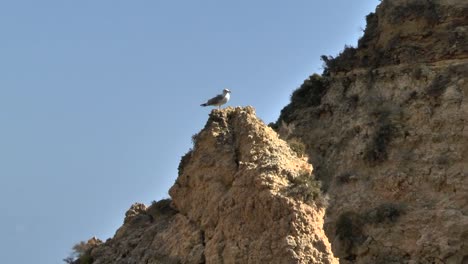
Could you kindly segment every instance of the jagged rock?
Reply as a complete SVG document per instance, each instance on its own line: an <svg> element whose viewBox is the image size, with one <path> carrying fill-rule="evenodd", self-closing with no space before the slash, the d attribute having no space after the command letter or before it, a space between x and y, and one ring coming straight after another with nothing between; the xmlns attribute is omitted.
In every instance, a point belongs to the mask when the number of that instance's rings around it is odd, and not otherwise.
<svg viewBox="0 0 468 264"><path fill-rule="evenodd" d="M135 205L127 212L124 224L112 239L92 247L88 256L97 264L112 263L337 263L332 253L343 263L468 263L468 104L466 97L468 90L468 0L383 0L375 12L367 17L368 26L356 49L348 47L336 58L324 56L325 70L323 76L313 75L292 95L291 104L284 108L275 126L283 139L296 143L299 150L305 149L314 167L314 173L330 198L325 214L324 204L317 199L317 186L311 175L312 167L273 132L256 118L252 107L213 110L205 127L194 139L194 149L185 155L180 163L178 179L170 191L173 201L161 201L150 206Z"/></svg>
<svg viewBox="0 0 468 264"><path fill-rule="evenodd" d="M296 93L320 98L293 100L282 112L281 120L286 121L282 126L293 129L281 129L283 138L299 138L304 142L317 178L321 180L330 196L325 222L325 229L335 254L342 263L468 263L468 102L466 98L468 91L468 52L466 43L468 24L468 0L437 1L415 0L383 1L371 18L372 22L353 57L341 56L331 62L332 68L327 70L329 74L322 77L313 76L315 83L309 80ZM365 55L378 63L356 65L356 59ZM457 33L465 44L451 40L446 36ZM403 49L414 47L418 56L409 56ZM320 93L307 92L314 89L324 91ZM385 58L397 58L390 61L381 61ZM390 50L390 39L395 39ZM311 101L320 103L312 106Z"/></svg>
<svg viewBox="0 0 468 264"><path fill-rule="evenodd" d="M312 167L304 158L300 158L273 130L258 120L252 107L239 107L220 110L213 110L205 127L195 138L194 148L181 161L180 174L170 192L172 204L158 202L147 208L142 204L134 204L128 211L123 225L112 239L101 245L95 247L90 253L95 263L298 263L338 263L331 253L331 248L323 229L323 220L325 208L305 197L315 190L316 186L307 181L299 182L304 177L313 181Z"/></svg>
<svg viewBox="0 0 468 264"><path fill-rule="evenodd" d="M131 208L126 212L125 216L124 223L127 223L133 220L137 217L145 214L147 209L145 204L140 203L136 203L131 206Z"/></svg>
<svg viewBox="0 0 468 264"><path fill-rule="evenodd" d="M348 47L341 53L339 57L334 59L323 57L328 67L327 72L333 74L337 72L351 71L360 68L376 68L386 66L403 64L428 63L457 58L465 58L468 51L468 32L467 17L468 9L466 0L383 0L374 13L367 15L367 25L363 37L359 40L357 48Z"/></svg>

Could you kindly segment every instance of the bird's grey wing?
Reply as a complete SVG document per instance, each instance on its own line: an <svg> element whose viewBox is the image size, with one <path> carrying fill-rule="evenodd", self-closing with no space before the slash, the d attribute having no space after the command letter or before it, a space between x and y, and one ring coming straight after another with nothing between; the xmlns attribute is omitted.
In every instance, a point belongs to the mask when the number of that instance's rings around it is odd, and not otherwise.
<svg viewBox="0 0 468 264"><path fill-rule="evenodd" d="M220 94L221 95L217 95L217 96L212 98L208 100L206 104L209 105L213 105L218 103L221 102L224 97L224 96Z"/></svg>

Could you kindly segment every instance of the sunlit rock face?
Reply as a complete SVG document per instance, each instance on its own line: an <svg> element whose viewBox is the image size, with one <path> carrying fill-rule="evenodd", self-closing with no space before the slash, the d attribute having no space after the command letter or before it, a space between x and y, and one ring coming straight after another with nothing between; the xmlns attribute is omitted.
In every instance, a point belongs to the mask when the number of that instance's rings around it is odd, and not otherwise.
<svg viewBox="0 0 468 264"><path fill-rule="evenodd" d="M466 97L468 93L468 2L463 0L439 1L394 0L382 2L374 14L369 15L367 28L357 48L346 48L338 58L324 57L327 67L323 76L313 75L293 94L291 104L285 107L276 126L283 139L298 138L304 142L317 178L321 181L330 199L325 219L325 230L336 256L340 258L340 263L464 263L468 261L468 134L467 130L468 104Z"/></svg>
<svg viewBox="0 0 468 264"><path fill-rule="evenodd" d="M213 110L204 129L194 137L194 148L183 157L179 169L179 175L174 185L169 192L173 200L164 200L147 207L142 204L134 204L126 214L124 224L109 241L92 249L90 254L95 263L338 263L331 252L331 246L323 230L323 222L325 211L323 204L315 201L320 195L316 185L308 185L309 181L301 182L297 180L306 177L313 183L312 167L305 158L290 149L286 142L278 138L278 134L257 118L252 107L237 107L220 110Z"/></svg>
<svg viewBox="0 0 468 264"><path fill-rule="evenodd" d="M252 107L238 107L212 111L204 129L194 136L194 147L181 159L178 178L169 192L172 199L163 200L150 205L134 204L126 214L123 225L109 241L85 245L83 259L95 263L412 263L468 263L468 104L466 99L468 89L468 0L383 0L375 12L367 17L367 27L357 47L348 47L336 58L323 56L325 69L322 75L312 75L291 97L291 103L283 109L277 123L272 125L278 134L258 119ZM315 179L321 182L322 194Z"/></svg>

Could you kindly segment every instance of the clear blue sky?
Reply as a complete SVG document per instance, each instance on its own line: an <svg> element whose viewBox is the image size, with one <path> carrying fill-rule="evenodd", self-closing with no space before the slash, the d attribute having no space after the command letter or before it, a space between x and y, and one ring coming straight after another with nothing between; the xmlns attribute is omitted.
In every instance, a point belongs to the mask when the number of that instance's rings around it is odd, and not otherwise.
<svg viewBox="0 0 468 264"><path fill-rule="evenodd" d="M335 55L347 44L355 45L365 26L365 16L376 8L378 0L355 1L345 0L316 1L306 0L284 1L228 1L210 0L190 1L56 0L13 0L0 3L0 263L42 264L60 263L70 253L72 245L95 235L104 240L112 236L123 221L125 211L135 202L149 203L168 196L167 191L176 178L179 159L191 146L191 136L204 126L210 109L198 106L206 99L221 92L224 87L232 89L231 106L254 105L259 116L267 123L276 120L282 107L288 103L290 94L313 72L322 72L320 54Z"/></svg>

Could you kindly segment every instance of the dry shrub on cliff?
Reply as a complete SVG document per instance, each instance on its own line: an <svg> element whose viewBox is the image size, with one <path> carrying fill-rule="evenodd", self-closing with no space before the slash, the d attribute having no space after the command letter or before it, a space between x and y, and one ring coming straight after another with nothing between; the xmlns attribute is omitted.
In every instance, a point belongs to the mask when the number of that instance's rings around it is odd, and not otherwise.
<svg viewBox="0 0 468 264"><path fill-rule="evenodd" d="M179 176L183 174L184 167L190 162L190 159L192 155L193 150L191 148L185 155L181 157L181 160L178 167L178 174Z"/></svg>
<svg viewBox="0 0 468 264"><path fill-rule="evenodd" d="M366 27L363 35L358 41L358 46L357 49L347 44L337 57L322 55L321 58L324 63L323 68L324 68L323 75L328 76L332 72L348 71L356 68L363 67L374 66L378 65L378 58L383 55L378 52L373 54L364 50L371 46L373 41L379 33L378 22L378 18L375 13L371 13L366 16Z"/></svg>
<svg viewBox="0 0 468 264"><path fill-rule="evenodd" d="M371 141L368 145L366 149L364 154L364 158L369 164L374 165L379 162L385 161L388 157L387 151L387 147L391 139L394 132L394 126L390 123L385 123L380 125L379 125L374 134Z"/></svg>
<svg viewBox="0 0 468 264"><path fill-rule="evenodd" d="M182 175L184 167L188 164L192 155L193 151L192 147L188 152L181 157L181 160L178 166L178 174L179 176ZM192 135L191 139L193 146L193 148L195 148L199 135L199 133L196 133Z"/></svg>
<svg viewBox="0 0 468 264"><path fill-rule="evenodd" d="M304 203L311 204L318 201L321 206L325 199L322 199L321 186L320 182L316 180L314 176L309 171L305 171L301 173L296 177L290 178L291 183L286 190L286 194L295 198L303 201Z"/></svg>
<svg viewBox="0 0 468 264"><path fill-rule="evenodd" d="M403 208L400 204L390 203L384 203L368 211L363 215L363 219L368 223L376 224L385 223L392 223L397 221L400 216L404 213L404 209Z"/></svg>
<svg viewBox="0 0 468 264"><path fill-rule="evenodd" d="M357 49L349 45L345 45L345 47L337 57L322 55L321 58L324 63L323 67L324 69L323 75L328 76L330 72L350 71L351 70L359 65L359 61L356 54Z"/></svg>
<svg viewBox="0 0 468 264"><path fill-rule="evenodd" d="M364 225L371 224L390 224L395 223L404 212L404 205L393 203L384 203L361 214L349 211L345 212L339 216L336 225L335 233L339 239L342 249L347 256L348 260L352 260L353 256L353 248L362 244L368 238L364 233Z"/></svg>
<svg viewBox="0 0 468 264"><path fill-rule="evenodd" d="M354 94L346 98L346 103L347 111L354 111L357 107L359 103L359 96L360 95Z"/></svg>
<svg viewBox="0 0 468 264"><path fill-rule="evenodd" d="M200 133L196 133L192 135L191 139L193 146L195 146L197 142L199 134Z"/></svg>
<svg viewBox="0 0 468 264"><path fill-rule="evenodd" d="M367 46L375 37L378 33L378 18L376 14L375 13L371 13L366 16L366 28L365 28L363 36L358 40L358 47L361 48L367 48Z"/></svg>
<svg viewBox="0 0 468 264"><path fill-rule="evenodd" d="M398 130L398 125L394 122L398 122L399 110L389 105L381 98L371 98L371 108L370 114L375 120L375 128L370 140L364 152L364 160L370 165L375 165L388 159L388 146L391 141L397 134Z"/></svg>
<svg viewBox="0 0 468 264"><path fill-rule="evenodd" d="M267 125L274 130L274 131L278 133L279 125L277 122L271 122Z"/></svg>
<svg viewBox="0 0 468 264"><path fill-rule="evenodd" d="M292 93L291 98L290 104L283 108L277 123L278 127L281 120L285 121L286 123L290 123L294 118L293 113L298 109L317 106L321 104L322 97L324 96L326 92L328 87L323 77L317 74L313 74L296 90Z"/></svg>
<svg viewBox="0 0 468 264"><path fill-rule="evenodd" d="M426 89L426 91L427 95L436 98L443 94L445 91L450 80L449 76L444 74L440 74L442 75L438 75Z"/></svg>
<svg viewBox="0 0 468 264"><path fill-rule="evenodd" d="M148 207L147 212L150 215L154 218L156 218L165 215L174 215L177 211L171 206L172 200L169 198L165 199L164 199L157 201L153 201L151 205L151 206Z"/></svg>
<svg viewBox="0 0 468 264"><path fill-rule="evenodd" d="M86 242L82 241L76 244L72 247L73 251L72 255L62 260L65 262L71 264L90 264L94 261L90 254L91 250L95 247L103 243L102 242L101 240L94 237L93 237Z"/></svg>
<svg viewBox="0 0 468 264"><path fill-rule="evenodd" d="M336 223L336 228L335 233L339 240L343 251L347 257L345 259L349 260L353 260L355 256L351 253L354 247L361 244L365 241L366 237L363 233L363 222L361 217L358 213L348 211L340 215Z"/></svg>
<svg viewBox="0 0 468 264"><path fill-rule="evenodd" d="M336 181L337 185L342 185L350 183L353 178L354 174L350 172L345 172L347 173L343 173L337 176L336 177Z"/></svg>
<svg viewBox="0 0 468 264"><path fill-rule="evenodd" d="M297 156L301 158L305 155L306 149L305 145L300 140L296 138L292 138L292 139L287 140L287 142L290 148L295 152Z"/></svg>
<svg viewBox="0 0 468 264"><path fill-rule="evenodd" d="M430 24L434 24L438 22L440 18L437 1L414 1L404 5L396 5L392 12L390 13L389 20L392 23L397 23L395 24L403 23L409 19L407 18L414 17L422 17ZM389 0L388 3L392 3Z"/></svg>

